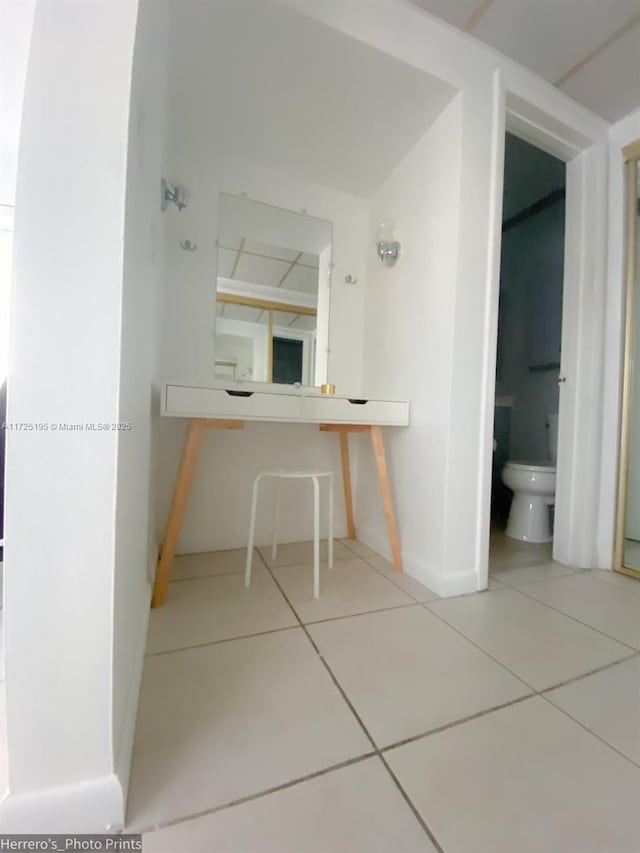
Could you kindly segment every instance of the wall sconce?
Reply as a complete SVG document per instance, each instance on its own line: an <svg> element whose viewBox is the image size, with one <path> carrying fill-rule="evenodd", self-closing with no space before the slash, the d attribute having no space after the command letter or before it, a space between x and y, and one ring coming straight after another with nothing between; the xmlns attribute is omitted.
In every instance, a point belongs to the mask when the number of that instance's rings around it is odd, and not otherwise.
<svg viewBox="0 0 640 853"><path fill-rule="evenodd" d="M401 244L397 241L393 239L394 223L391 219L379 224L376 231L376 244L378 256L385 265L392 267L396 264L401 252Z"/></svg>
<svg viewBox="0 0 640 853"><path fill-rule="evenodd" d="M180 212L187 206L187 193L186 188L180 185L170 186L164 177L161 181L161 210L165 212L170 202L174 203Z"/></svg>

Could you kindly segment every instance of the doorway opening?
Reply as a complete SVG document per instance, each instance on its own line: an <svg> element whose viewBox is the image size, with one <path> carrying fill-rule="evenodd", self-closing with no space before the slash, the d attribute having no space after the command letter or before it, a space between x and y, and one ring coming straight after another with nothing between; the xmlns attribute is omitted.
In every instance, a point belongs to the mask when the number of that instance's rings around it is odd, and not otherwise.
<svg viewBox="0 0 640 853"><path fill-rule="evenodd" d="M552 559L556 476L559 395L562 382L561 369L562 319L564 266L566 163L512 134L506 133L495 397L489 571L494 576L547 562Z"/></svg>
<svg viewBox="0 0 640 853"><path fill-rule="evenodd" d="M303 383L303 341L277 336L273 336L273 382L278 383L290 384Z"/></svg>

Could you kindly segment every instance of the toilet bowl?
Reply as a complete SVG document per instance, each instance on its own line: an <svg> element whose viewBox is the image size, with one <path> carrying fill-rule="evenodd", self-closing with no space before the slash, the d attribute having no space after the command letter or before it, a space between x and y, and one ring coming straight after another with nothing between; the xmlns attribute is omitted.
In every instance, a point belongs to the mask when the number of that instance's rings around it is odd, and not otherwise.
<svg viewBox="0 0 640 853"><path fill-rule="evenodd" d="M549 507L555 504L557 429L557 415L548 415L547 420L547 439L550 461L508 460L502 472L502 481L513 493L506 533L508 537L522 541L536 543L551 542L553 537L549 517Z"/></svg>

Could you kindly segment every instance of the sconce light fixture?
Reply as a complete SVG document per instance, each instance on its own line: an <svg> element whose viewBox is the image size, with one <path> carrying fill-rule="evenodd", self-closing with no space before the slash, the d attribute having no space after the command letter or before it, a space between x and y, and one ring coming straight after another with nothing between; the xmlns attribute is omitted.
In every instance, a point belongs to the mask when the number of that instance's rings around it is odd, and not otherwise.
<svg viewBox="0 0 640 853"><path fill-rule="evenodd" d="M393 239L393 235L395 223L391 220L386 220L378 225L376 232L376 244L378 256L385 265L392 267L396 264L401 252L401 244L397 241Z"/></svg>
<svg viewBox="0 0 640 853"><path fill-rule="evenodd" d="M161 207L162 211L166 210L170 202L174 203L180 212L187 206L187 192L185 187L180 185L170 186L164 177L161 181Z"/></svg>

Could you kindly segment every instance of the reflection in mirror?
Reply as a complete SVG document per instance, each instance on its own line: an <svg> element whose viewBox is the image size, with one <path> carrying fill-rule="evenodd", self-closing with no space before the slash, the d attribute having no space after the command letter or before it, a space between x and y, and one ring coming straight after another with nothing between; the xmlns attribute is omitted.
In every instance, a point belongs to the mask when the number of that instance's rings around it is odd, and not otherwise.
<svg viewBox="0 0 640 853"><path fill-rule="evenodd" d="M625 374L623 409L621 468L620 474L622 498L620 504L622 528L617 535L622 540L619 545L618 568L640 576L640 264L638 260L640 252L640 201L638 160L632 158L627 164L627 310L626 333Z"/></svg>
<svg viewBox="0 0 640 853"><path fill-rule="evenodd" d="M320 385L327 382L332 226L327 221L224 193L219 197L215 351L215 378L224 379L309 385Z"/></svg>

